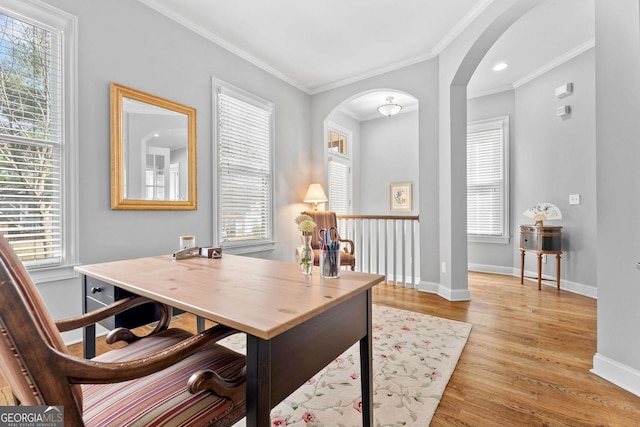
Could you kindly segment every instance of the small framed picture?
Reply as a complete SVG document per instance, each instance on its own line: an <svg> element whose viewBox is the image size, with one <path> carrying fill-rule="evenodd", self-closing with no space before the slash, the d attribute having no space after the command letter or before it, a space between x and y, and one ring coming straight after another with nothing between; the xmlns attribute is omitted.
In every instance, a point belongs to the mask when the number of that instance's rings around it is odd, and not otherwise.
<svg viewBox="0 0 640 427"><path fill-rule="evenodd" d="M407 182L405 183L396 183L390 184L390 211L412 211L412 183Z"/></svg>

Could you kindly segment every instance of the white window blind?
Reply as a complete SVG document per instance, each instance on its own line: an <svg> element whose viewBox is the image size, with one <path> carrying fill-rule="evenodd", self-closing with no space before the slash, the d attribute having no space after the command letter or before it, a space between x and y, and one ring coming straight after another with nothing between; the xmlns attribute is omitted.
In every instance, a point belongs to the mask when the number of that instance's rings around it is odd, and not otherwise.
<svg viewBox="0 0 640 427"><path fill-rule="evenodd" d="M272 162L272 122L273 108L271 104L244 92L226 85L218 85L216 89L217 95L217 129L218 177L219 243L240 246L253 245L273 241Z"/></svg>
<svg viewBox="0 0 640 427"><path fill-rule="evenodd" d="M62 69L61 60L62 33L34 22L28 22L0 13L0 231L10 242L25 265L30 268L60 265L63 256L62 164Z"/></svg>
<svg viewBox="0 0 640 427"><path fill-rule="evenodd" d="M329 185L328 184L329 192L329 210L334 212L337 214L349 214L349 165L342 161L331 158L328 165Z"/></svg>
<svg viewBox="0 0 640 427"><path fill-rule="evenodd" d="M470 237L483 238L490 240L501 241L508 240L508 117L501 118L468 124L467 149L467 232Z"/></svg>

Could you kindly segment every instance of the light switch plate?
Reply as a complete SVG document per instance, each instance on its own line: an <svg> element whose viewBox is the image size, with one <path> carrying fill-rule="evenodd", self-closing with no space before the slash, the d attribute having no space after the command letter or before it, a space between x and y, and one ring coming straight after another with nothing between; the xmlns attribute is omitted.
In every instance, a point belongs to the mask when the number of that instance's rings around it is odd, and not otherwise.
<svg viewBox="0 0 640 427"><path fill-rule="evenodd" d="M569 196L569 205L579 205L580 203L580 194L574 194Z"/></svg>

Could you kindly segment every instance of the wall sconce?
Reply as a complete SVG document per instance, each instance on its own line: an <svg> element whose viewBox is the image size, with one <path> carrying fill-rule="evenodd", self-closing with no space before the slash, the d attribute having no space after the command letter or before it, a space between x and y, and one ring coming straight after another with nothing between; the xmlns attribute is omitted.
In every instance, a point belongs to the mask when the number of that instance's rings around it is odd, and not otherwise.
<svg viewBox="0 0 640 427"><path fill-rule="evenodd" d="M304 198L305 203L314 203L314 211L318 211L318 203L329 201L321 185L319 184L310 184L307 192Z"/></svg>
<svg viewBox="0 0 640 427"><path fill-rule="evenodd" d="M402 106L393 102L393 96L386 97L387 103L380 106L377 109L381 114L390 117L397 114L402 110Z"/></svg>

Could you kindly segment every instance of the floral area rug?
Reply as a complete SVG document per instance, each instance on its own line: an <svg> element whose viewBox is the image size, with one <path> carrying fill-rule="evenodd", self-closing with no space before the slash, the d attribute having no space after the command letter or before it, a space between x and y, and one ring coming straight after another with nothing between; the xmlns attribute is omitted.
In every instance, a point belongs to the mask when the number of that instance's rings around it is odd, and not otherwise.
<svg viewBox="0 0 640 427"><path fill-rule="evenodd" d="M428 426L464 347L471 330L470 324L373 304L372 312L373 324L373 393L375 426ZM355 344L273 409L271 415L271 426L300 426L309 427L362 426L359 347ZM246 348L246 339L242 333L223 339L220 343L244 354ZM241 420L234 426L245 427L245 421Z"/></svg>

